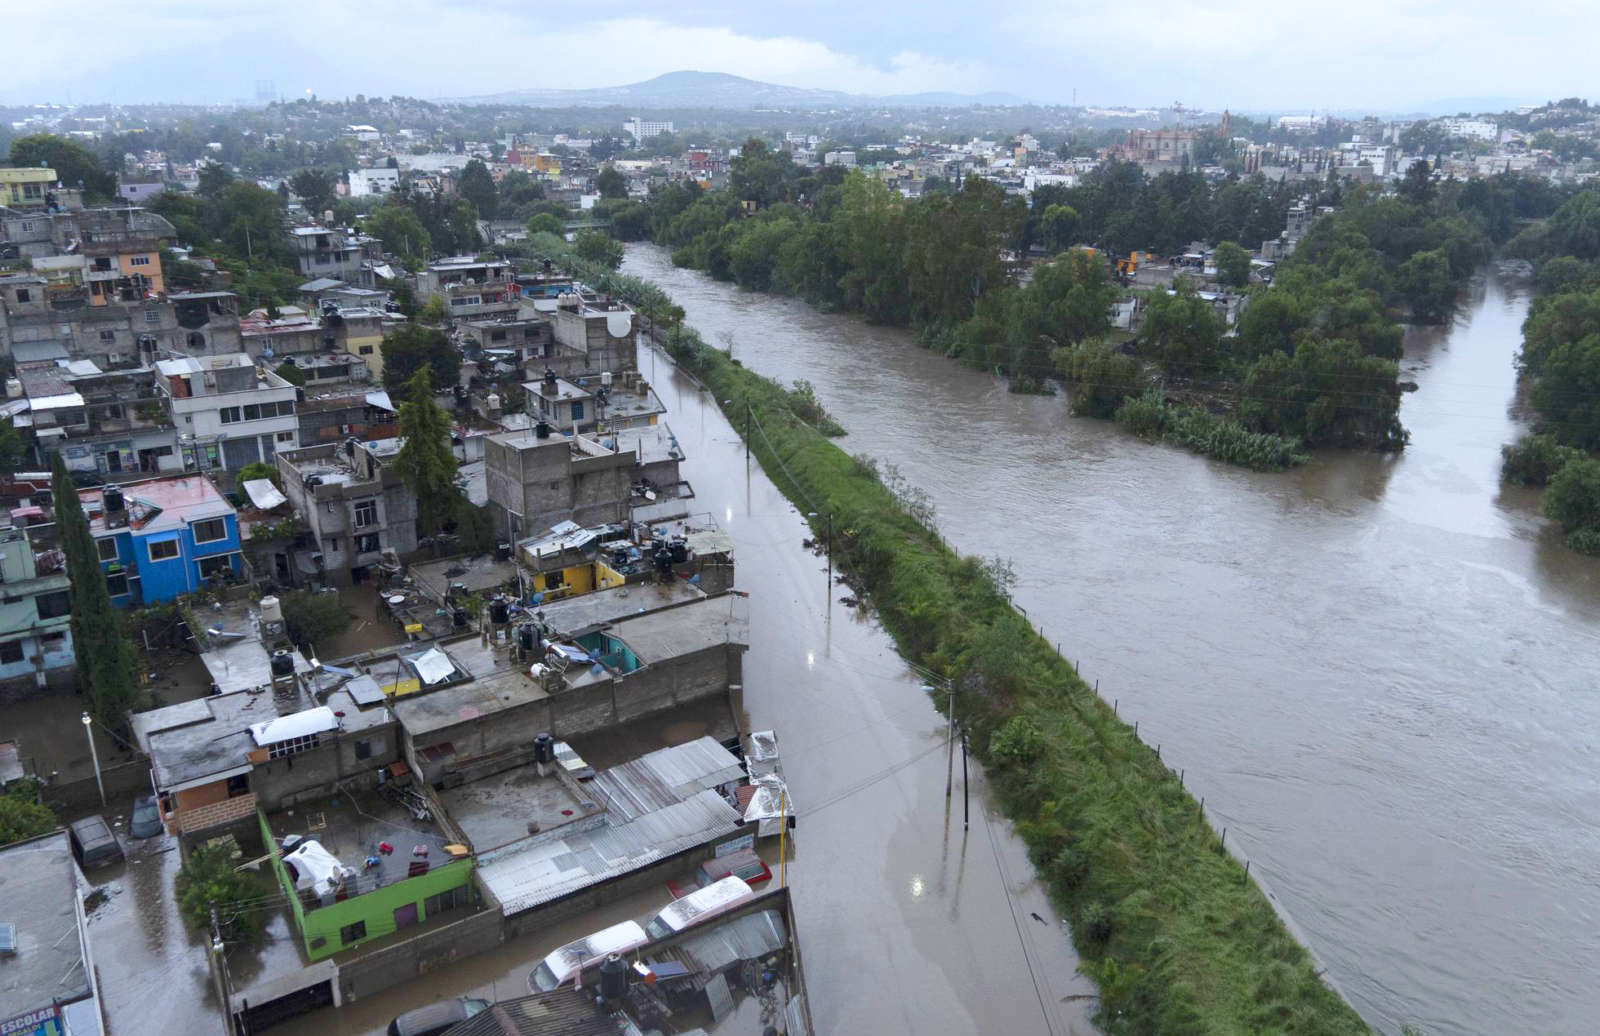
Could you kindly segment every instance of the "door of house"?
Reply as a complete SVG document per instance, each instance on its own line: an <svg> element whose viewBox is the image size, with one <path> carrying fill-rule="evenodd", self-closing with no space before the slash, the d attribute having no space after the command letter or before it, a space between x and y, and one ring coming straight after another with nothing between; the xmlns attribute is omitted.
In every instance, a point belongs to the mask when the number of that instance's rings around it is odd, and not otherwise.
<svg viewBox="0 0 1600 1036"><path fill-rule="evenodd" d="M397 931L417 923L418 917L418 908L416 902L411 902L395 909L394 914L395 926Z"/></svg>

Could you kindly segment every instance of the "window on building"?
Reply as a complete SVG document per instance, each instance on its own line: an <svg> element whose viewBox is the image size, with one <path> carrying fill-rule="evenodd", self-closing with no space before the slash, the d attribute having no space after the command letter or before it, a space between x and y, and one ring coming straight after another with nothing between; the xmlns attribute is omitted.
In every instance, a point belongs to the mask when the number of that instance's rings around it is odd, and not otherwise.
<svg viewBox="0 0 1600 1036"><path fill-rule="evenodd" d="M104 561L116 561L119 556L117 543L115 537L107 537L96 540L99 560Z"/></svg>
<svg viewBox="0 0 1600 1036"><path fill-rule="evenodd" d="M204 558L197 562L199 575L202 580L220 577L225 578L233 574L232 555L219 555L219 556Z"/></svg>
<svg viewBox="0 0 1600 1036"><path fill-rule="evenodd" d="M279 443L292 443L295 437L295 433L290 431L276 433L276 441Z"/></svg>
<svg viewBox="0 0 1600 1036"><path fill-rule="evenodd" d="M381 548L379 534L374 533L357 536L355 540L355 548L358 554L378 552Z"/></svg>
<svg viewBox="0 0 1600 1036"><path fill-rule="evenodd" d="M128 595L128 578L125 572L107 574L106 582L109 596L114 597Z"/></svg>
<svg viewBox="0 0 1600 1036"><path fill-rule="evenodd" d="M23 659L23 650L21 641L10 641L0 645L0 664L7 664L19 662Z"/></svg>
<svg viewBox="0 0 1600 1036"><path fill-rule="evenodd" d="M320 746L320 734L312 734L271 743L269 747L269 759L285 758L294 754L316 748Z"/></svg>
<svg viewBox="0 0 1600 1036"><path fill-rule="evenodd" d="M112 330L101 330L99 333L99 341L108 343L115 341L115 332Z"/></svg>
<svg viewBox="0 0 1600 1036"><path fill-rule="evenodd" d="M36 598L36 608L41 619L47 619L65 616L70 614L70 596L68 591L57 592L40 595Z"/></svg>
<svg viewBox="0 0 1600 1036"><path fill-rule="evenodd" d="M250 421L260 419L262 409L260 405L251 404L243 406L242 410L243 416L243 420ZM274 414L276 411L276 404L269 404L273 409Z"/></svg>
<svg viewBox="0 0 1600 1036"><path fill-rule="evenodd" d="M357 921L352 924L344 926L340 930L341 941L345 946L365 938L366 934L365 921Z"/></svg>
<svg viewBox="0 0 1600 1036"><path fill-rule="evenodd" d="M507 340L507 332L503 330L493 330L490 334L490 340L493 342L503 342Z"/></svg>
<svg viewBox="0 0 1600 1036"><path fill-rule="evenodd" d="M222 423L235 423L241 420L241 411L240 407L235 406L220 408L219 413L220 419Z"/></svg>
<svg viewBox="0 0 1600 1036"><path fill-rule="evenodd" d="M376 501L371 499L356 502L354 509L354 523L357 528L373 525L377 523L377 514Z"/></svg>
<svg viewBox="0 0 1600 1036"><path fill-rule="evenodd" d="M169 540L155 541L148 543L148 553L150 561L157 562L172 559L178 557L180 552L179 543L174 539Z"/></svg>
<svg viewBox="0 0 1600 1036"><path fill-rule="evenodd" d="M152 309L144 311L144 321L149 324L159 323L160 315L159 310Z"/></svg>
<svg viewBox="0 0 1600 1036"><path fill-rule="evenodd" d="M584 405L580 402L573 402L571 405L571 417L574 422L580 421L584 419Z"/></svg>
<svg viewBox="0 0 1600 1036"><path fill-rule="evenodd" d="M430 918L447 910L468 905L469 897L469 889L465 886L459 886L434 896L426 898L424 902L424 917Z"/></svg>
<svg viewBox="0 0 1600 1036"><path fill-rule="evenodd" d="M224 519L218 518L194 523L191 527L195 542L199 544L219 541L225 539L227 535L226 523Z"/></svg>
<svg viewBox="0 0 1600 1036"><path fill-rule="evenodd" d="M65 649L67 635L62 632L45 634L40 640L42 649L46 653L52 653L59 652Z"/></svg>
<svg viewBox="0 0 1600 1036"><path fill-rule="evenodd" d="M18 303L28 303L31 299L31 294L29 289L17 289L15 295Z"/></svg>
<svg viewBox="0 0 1600 1036"><path fill-rule="evenodd" d="M372 355L374 351L374 347L370 345L363 345L359 347L359 355L366 356Z"/></svg>
<svg viewBox="0 0 1600 1036"><path fill-rule="evenodd" d="M374 753L373 741L366 739L359 739L355 742L354 749L354 757L357 761L361 761L370 759Z"/></svg>
<svg viewBox="0 0 1600 1036"><path fill-rule="evenodd" d="M151 265L151 258L147 255L139 255L130 257L130 266L137 267L143 267Z"/></svg>

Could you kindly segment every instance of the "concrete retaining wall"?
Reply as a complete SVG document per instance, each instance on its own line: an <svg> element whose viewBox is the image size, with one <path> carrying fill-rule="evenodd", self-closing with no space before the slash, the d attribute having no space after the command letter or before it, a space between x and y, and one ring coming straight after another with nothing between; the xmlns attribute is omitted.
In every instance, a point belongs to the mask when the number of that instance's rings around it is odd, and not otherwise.
<svg viewBox="0 0 1600 1036"><path fill-rule="evenodd" d="M41 792L44 802L63 816L103 809L108 816L127 814L136 795L152 793L150 767L147 761L140 759L135 761L103 769L100 774L105 787L106 805L102 807L96 780L92 775L82 780L49 784L42 788Z"/></svg>
<svg viewBox="0 0 1600 1036"><path fill-rule="evenodd" d="M493 949L502 941L502 920L498 908L489 908L454 923L421 932L415 937L338 964L338 980L341 1002L348 1003L404 983L461 959Z"/></svg>

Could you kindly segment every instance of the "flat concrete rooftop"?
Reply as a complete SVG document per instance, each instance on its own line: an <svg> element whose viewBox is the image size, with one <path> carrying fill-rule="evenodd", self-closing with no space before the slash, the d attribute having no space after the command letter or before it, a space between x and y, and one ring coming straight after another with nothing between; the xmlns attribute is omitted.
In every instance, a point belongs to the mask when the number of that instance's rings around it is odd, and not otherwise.
<svg viewBox="0 0 1600 1036"><path fill-rule="evenodd" d="M547 831L565 824L580 821L601 811L597 803L580 801L556 776L541 777L534 766L526 765L440 792L439 797L449 816L467 837L474 850L480 852L506 845L529 836L534 830Z"/></svg>
<svg viewBox="0 0 1600 1036"><path fill-rule="evenodd" d="M395 700L394 712L405 729L414 737L524 706L550 697L543 687L522 669L508 669L459 684L432 691L403 696Z"/></svg>
<svg viewBox="0 0 1600 1036"><path fill-rule="evenodd" d="M363 894L408 878L412 862L426 861L432 870L454 861L443 849L451 840L436 820L419 820L408 810L378 792L353 793L342 791L270 815L267 821L281 850L283 839L292 833L319 842L326 851L357 872L356 889ZM380 843L388 843L394 850L387 854L380 852ZM365 866L369 856L378 859L375 867ZM418 847L426 850L425 854L416 854Z"/></svg>
<svg viewBox="0 0 1600 1036"><path fill-rule="evenodd" d="M464 558L450 558L411 566L409 572L419 586L441 600L452 584L461 583L471 593L492 589L508 584L515 584L517 576L516 565L511 561L500 561L492 553Z"/></svg>
<svg viewBox="0 0 1600 1036"><path fill-rule="evenodd" d="M51 1005L52 1001L77 999L90 992L77 931L78 876L66 833L57 833L7 847L0 855L0 919L16 925L18 952L0 957L0 1018L6 1018Z"/></svg>
<svg viewBox="0 0 1600 1036"><path fill-rule="evenodd" d="M702 591L683 580L674 579L665 583L652 581L636 583L547 603L541 606L546 622L562 634L571 635L622 619L668 606L705 598Z"/></svg>

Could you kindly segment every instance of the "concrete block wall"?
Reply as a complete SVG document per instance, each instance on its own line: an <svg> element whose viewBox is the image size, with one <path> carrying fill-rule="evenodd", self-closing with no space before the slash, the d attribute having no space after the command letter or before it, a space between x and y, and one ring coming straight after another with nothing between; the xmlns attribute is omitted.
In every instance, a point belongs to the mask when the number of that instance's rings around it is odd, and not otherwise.
<svg viewBox="0 0 1600 1036"><path fill-rule="evenodd" d="M379 993L462 959L494 949L502 940L502 917L498 907L482 910L461 920L434 928L425 928L415 937L339 964L338 978L341 1001L347 1003Z"/></svg>

